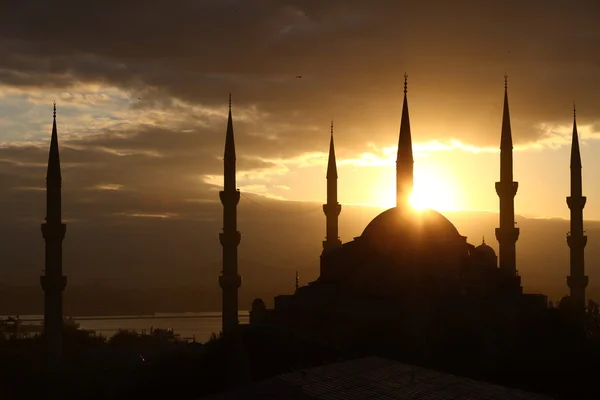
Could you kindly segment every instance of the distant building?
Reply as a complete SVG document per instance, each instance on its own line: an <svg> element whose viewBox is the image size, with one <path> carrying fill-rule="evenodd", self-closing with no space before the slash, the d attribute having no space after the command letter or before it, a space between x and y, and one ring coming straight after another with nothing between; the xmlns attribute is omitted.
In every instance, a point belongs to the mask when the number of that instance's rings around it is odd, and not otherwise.
<svg viewBox="0 0 600 400"><path fill-rule="evenodd" d="M327 202L323 207L326 217L327 236L323 244L319 279L296 289L294 294L275 296L273 309L266 309L263 299L253 301L250 319L252 325L284 326L336 343L371 338L383 332L408 332L413 340L432 341L444 327L442 320L451 323L448 309L472 310L484 316L489 309L519 312L546 308L547 298L542 295L523 295L515 259L515 246L520 230L515 226L514 199L518 185L512 178L512 140L506 79L501 141L501 180L495 184L500 201L500 226L496 231L500 258L484 241L478 246L470 244L447 218L433 210L415 211L408 203L413 187L413 154L405 75L404 101L401 120L397 160L397 205L374 218L359 236L344 244L339 240L337 221L342 206L337 202L337 175L332 124L327 181Z"/></svg>
<svg viewBox="0 0 600 400"><path fill-rule="evenodd" d="M369 400L373 399L382 400L429 399L444 400L459 399L482 400L492 399L515 400L551 400L551 397L530 393L414 366L403 364L395 361L374 357L359 359L321 366L280 375L241 389L223 392L206 398L207 400L250 399L330 400L339 399Z"/></svg>

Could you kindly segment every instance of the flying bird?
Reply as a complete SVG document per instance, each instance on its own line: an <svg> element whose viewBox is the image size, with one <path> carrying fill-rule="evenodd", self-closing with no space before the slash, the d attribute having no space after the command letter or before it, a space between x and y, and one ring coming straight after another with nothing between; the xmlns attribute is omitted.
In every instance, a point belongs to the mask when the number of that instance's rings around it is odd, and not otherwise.
<svg viewBox="0 0 600 400"><path fill-rule="evenodd" d="M295 77L297 78L295 79L298 79L303 78L301 77L303 76L299 75Z"/></svg>

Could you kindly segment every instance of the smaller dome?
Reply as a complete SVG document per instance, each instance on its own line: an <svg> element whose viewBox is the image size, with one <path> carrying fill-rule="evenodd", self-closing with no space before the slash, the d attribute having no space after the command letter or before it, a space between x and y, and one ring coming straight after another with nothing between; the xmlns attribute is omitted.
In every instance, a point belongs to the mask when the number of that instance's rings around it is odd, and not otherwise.
<svg viewBox="0 0 600 400"><path fill-rule="evenodd" d="M475 250L480 254L484 256L492 258L493 256L495 259L496 255L494 249L485 243L485 239L483 238L482 242L483 243L476 247L475 246Z"/></svg>
<svg viewBox="0 0 600 400"><path fill-rule="evenodd" d="M266 307L265 303L264 302L261 298L255 298L252 303L252 308L253 310L260 309L265 309Z"/></svg>

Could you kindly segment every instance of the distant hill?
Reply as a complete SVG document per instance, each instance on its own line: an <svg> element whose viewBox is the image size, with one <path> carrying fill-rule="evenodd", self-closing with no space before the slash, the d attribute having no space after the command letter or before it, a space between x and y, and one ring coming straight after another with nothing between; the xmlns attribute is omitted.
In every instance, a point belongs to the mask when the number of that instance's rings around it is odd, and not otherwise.
<svg viewBox="0 0 600 400"><path fill-rule="evenodd" d="M176 288L187 288L203 295L204 300L188 300L212 306L220 301L217 277L220 271L221 249L218 238L221 227L221 204L216 202L198 204L198 215L175 218L143 218L116 216L70 221L64 245L64 268L69 280L68 288L93 284L119 289L142 289L160 294L166 299L176 295ZM324 237L324 216L320 204L279 201L244 193L239 206L239 228L242 233L239 268L243 279L240 301L249 303L257 295L269 300L277 293L287 293L293 290L295 270L299 272L301 284L313 280L318 276L321 242ZM517 220L521 233L517 246L517 260L525 291L546 293L554 300L568 293L565 281L569 266L569 253L565 237L570 225L567 220L525 218L518 215ZM38 223L21 223L16 226L6 223L0 224L0 252L8 256L0 263L0 281L12 285L31 286L39 291L39 276L43 267L44 245ZM484 235L487 243L497 250L494 229L499 224L496 213L463 211L443 213L472 244L479 244ZM590 277L589 296L600 300L600 246L593 245L600 242L600 222L587 221L585 225L589 240L586 250L586 270ZM344 243L359 235L367 224L382 208L344 205L340 217L340 235Z"/></svg>

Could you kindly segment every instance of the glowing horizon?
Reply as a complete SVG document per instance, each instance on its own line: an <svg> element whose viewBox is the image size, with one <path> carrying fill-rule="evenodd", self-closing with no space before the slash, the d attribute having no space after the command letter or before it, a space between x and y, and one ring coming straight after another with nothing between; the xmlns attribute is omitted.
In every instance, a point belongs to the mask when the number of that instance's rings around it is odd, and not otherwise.
<svg viewBox="0 0 600 400"><path fill-rule="evenodd" d="M226 112L223 107L176 102L178 109L165 109L151 104L141 109L126 107L136 99L117 88L87 86L57 93L53 90L39 89L32 91L14 88L3 93L3 103L14 105L15 112L0 118L3 129L0 145L11 164L21 169L44 166L49 132L47 103L56 96L61 99L59 126L61 147L65 148L65 181L69 182L70 167L87 168L84 152L89 151L102 162L102 169L90 164L92 172L85 176L92 180L72 189L85 191L94 190L109 193L114 200L149 190L145 198L159 203L164 200L153 197L158 192L176 193L183 198L198 197L200 191L212 192L222 185L222 175L218 169L199 170L195 165L189 165L188 151L163 145L160 130L184 129L173 143L184 143L191 148L199 136L192 133L197 123L186 119L189 113L203 116L202 126L216 126L217 132L224 128ZM498 199L494 186L499 177L499 146L477 141L435 127L431 129L440 134L421 134L427 130L419 120L419 109L415 106L413 154L415 158L414 192L410 201L415 209L430 208L440 212L470 210L498 210ZM567 218L569 211L563 198L569 194L569 158L572 125L567 122L546 122L536 127L546 134L534 141L522 141L514 147L514 176L520 187L515 199L515 212L523 216ZM309 149L293 154L282 153L274 148L252 147L240 139L239 152L238 186L243 192L255 193L275 200L322 202L326 201L324 172L327 164L328 130L311 124L309 132L323 130L325 138ZM342 204L385 208L395 206L395 165L397 150L397 120L379 129L387 133L366 139L351 138L352 127L343 125L347 119L340 118L339 134L336 138L338 176L338 197ZM583 165L584 194L590 199L584 211L586 219L600 219L599 194L593 171L600 170L600 136L595 125L585 120L578 124ZM263 121L266 117L250 106L235 108L236 138L243 138L248 128L243 121ZM181 164L169 179L157 179L153 169L170 157ZM136 158L153 158L138 171L124 169L125 174L111 172L112 166ZM44 190L33 181L15 185L10 190ZM222 138L215 134L214 158L221 158ZM269 127L280 132L290 129L287 123L279 121ZM21 153L33 153L39 149L44 155L37 158L22 158ZM142 135L134 132L142 127L153 128ZM145 212L152 214L155 207L149 207ZM139 140L147 136L148 143ZM76 102L81 98L88 102Z"/></svg>

